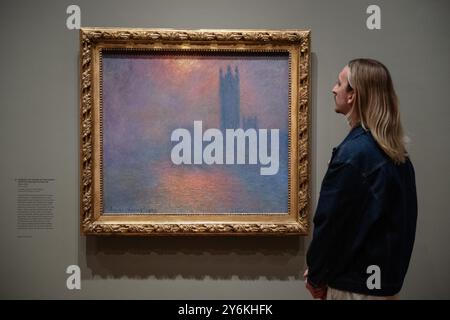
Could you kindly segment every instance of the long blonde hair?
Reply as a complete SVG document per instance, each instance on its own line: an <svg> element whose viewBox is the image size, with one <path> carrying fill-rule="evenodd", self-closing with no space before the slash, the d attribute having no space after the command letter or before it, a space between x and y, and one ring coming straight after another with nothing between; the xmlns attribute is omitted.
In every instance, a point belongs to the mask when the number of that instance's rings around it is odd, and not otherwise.
<svg viewBox="0 0 450 320"><path fill-rule="evenodd" d="M362 126L371 132L373 137L385 153L397 164L403 163L408 155L405 146L406 140L400 119L400 115L398 105L398 101L390 74L387 68L381 62L371 59L355 59L348 62L349 72L348 82L355 92L355 99L353 107L357 109Z"/></svg>

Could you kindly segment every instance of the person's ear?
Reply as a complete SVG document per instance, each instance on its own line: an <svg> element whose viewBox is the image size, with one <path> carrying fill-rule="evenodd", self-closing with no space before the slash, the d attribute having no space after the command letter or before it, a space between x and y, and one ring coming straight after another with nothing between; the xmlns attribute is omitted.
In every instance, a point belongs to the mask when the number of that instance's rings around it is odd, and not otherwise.
<svg viewBox="0 0 450 320"><path fill-rule="evenodd" d="M353 104L355 100L355 91L353 90L349 92L347 96L347 102L349 105L353 105Z"/></svg>

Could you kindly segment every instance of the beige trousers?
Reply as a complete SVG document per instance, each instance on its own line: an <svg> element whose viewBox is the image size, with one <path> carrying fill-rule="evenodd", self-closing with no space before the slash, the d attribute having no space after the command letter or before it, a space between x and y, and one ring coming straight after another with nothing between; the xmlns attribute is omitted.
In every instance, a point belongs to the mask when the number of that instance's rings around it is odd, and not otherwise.
<svg viewBox="0 0 450 320"><path fill-rule="evenodd" d="M361 294L344 291L328 287L327 294L327 300L399 300L399 295L397 294L393 296L377 296Z"/></svg>

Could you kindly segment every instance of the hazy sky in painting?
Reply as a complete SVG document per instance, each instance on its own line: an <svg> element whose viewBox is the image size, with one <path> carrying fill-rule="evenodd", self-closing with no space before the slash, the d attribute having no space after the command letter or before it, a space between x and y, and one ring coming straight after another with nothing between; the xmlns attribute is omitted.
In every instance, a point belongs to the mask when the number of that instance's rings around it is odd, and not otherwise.
<svg viewBox="0 0 450 320"><path fill-rule="evenodd" d="M173 196L181 200L184 196L184 204L190 197L189 188L206 189L203 181L213 181L209 188L214 188L214 177L227 177L227 173L218 168L207 172L191 166L177 167L170 162L171 133L174 129L183 128L192 129L194 120L203 120L203 129L220 127L220 108L219 75L220 68L225 73L229 65L233 72L238 68L240 77L240 105L241 117L258 116L258 128L277 129L287 134L288 128L289 67L287 56L219 56L215 55L201 56L184 56L153 54L134 54L104 53L102 62L103 80L102 87L103 109L103 149L105 202L131 206L142 205L142 200L152 198L153 203L160 202L176 201L176 199L163 199L162 194L166 195L175 192ZM247 193L253 209L258 208L258 203L265 203L266 210L278 212L287 208L284 204L281 209L269 208L273 201L260 199L255 195L262 193L263 183L273 187L278 184L283 190L277 193L287 200L287 163L283 163L279 175L271 177L255 177L259 182L247 175L247 182L242 176L233 180L228 178L229 186L224 185L222 195L226 194L227 203L237 202L232 197ZM184 186L180 186L179 176L189 177L190 181ZM281 139L280 153L287 150L287 139ZM219 211L230 212L225 205ZM128 190L140 190L135 194L130 194ZM159 206L156 210L173 210ZM218 203L214 198L210 198L210 203ZM182 191L175 191L175 184ZM246 204L244 200L242 204L244 212ZM157 192L162 198L157 199Z"/></svg>
<svg viewBox="0 0 450 320"><path fill-rule="evenodd" d="M219 70L231 66L232 70L238 67L240 75L241 97L241 116L258 115L259 128L287 128L288 82L288 64L287 57L251 57L246 59L242 57L200 57L150 56L130 57L115 54L103 56L103 68L105 81L103 85L104 101L108 106L107 112L116 123L114 140L118 142L133 138L125 124L132 120L136 125L136 134L142 136L150 136L155 140L168 140L174 127L192 127L193 120L203 120L204 127L219 127ZM126 134L119 129L127 130Z"/></svg>

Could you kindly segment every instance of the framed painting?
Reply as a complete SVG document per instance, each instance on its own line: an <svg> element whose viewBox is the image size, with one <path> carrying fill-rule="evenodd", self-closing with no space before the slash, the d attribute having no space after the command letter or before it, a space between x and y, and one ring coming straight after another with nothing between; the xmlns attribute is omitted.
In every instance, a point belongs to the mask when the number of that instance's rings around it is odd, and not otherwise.
<svg viewBox="0 0 450 320"><path fill-rule="evenodd" d="M309 222L310 51L310 32L298 30L201 30L84 28L80 32L80 203L81 229L84 234L101 235L122 234L126 235L255 234L307 234Z"/></svg>

